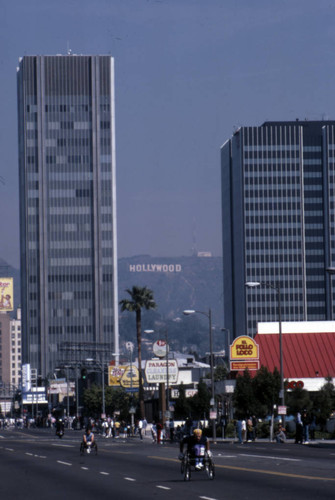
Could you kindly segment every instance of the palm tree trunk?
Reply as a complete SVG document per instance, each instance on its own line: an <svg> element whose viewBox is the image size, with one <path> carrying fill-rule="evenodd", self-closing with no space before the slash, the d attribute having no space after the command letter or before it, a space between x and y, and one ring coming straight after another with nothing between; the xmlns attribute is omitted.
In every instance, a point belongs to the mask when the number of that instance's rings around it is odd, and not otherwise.
<svg viewBox="0 0 335 500"><path fill-rule="evenodd" d="M138 357L139 382L139 398L140 414L142 420L145 416L144 395L142 375L142 368L141 345L141 309L139 308L136 312L136 323L137 335Z"/></svg>

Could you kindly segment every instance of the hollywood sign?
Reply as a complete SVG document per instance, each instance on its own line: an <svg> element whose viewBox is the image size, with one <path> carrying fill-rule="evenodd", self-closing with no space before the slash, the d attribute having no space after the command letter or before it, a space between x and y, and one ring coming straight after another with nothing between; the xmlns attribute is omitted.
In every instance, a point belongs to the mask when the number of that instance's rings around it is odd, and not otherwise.
<svg viewBox="0 0 335 500"><path fill-rule="evenodd" d="M182 268L183 267L179 264L132 264L134 265L129 265L129 271L132 272L181 272Z"/></svg>

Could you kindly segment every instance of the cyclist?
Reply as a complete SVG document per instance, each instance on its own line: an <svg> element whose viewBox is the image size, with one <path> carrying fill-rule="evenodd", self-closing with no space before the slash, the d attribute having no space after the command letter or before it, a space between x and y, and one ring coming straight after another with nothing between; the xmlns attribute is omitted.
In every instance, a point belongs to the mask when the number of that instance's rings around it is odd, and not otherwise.
<svg viewBox="0 0 335 500"><path fill-rule="evenodd" d="M180 453L179 458L182 460L184 457L183 453L184 445L187 445L187 453L189 453L192 458L195 458L195 467L198 471L203 468L203 459L206 451L207 455L211 457L211 453L209 449L209 442L206 436L202 436L202 429L196 429L193 431L193 435L185 437L180 443Z"/></svg>
<svg viewBox="0 0 335 500"><path fill-rule="evenodd" d="M91 445L95 444L94 439L94 435L92 431L91 427L88 426L85 431L85 433L83 436L83 443L85 448L89 447L87 446L93 446Z"/></svg>

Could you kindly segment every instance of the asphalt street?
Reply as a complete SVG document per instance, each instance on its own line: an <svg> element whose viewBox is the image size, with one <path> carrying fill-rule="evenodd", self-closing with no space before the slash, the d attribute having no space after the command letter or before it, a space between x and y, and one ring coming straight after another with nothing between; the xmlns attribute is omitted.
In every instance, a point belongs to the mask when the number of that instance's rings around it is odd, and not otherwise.
<svg viewBox="0 0 335 500"><path fill-rule="evenodd" d="M217 474L212 482L203 471L192 473L190 482L185 482L180 472L178 444L157 445L148 437L141 441L138 437L125 439L107 439L97 435L98 454L81 456L79 452L81 431L66 431L64 438L59 440L51 429L0 430L0 469L1 473L0 490L1 498L22 499L42 498L71 500L109 497L127 499L146 499L154 497L173 499L234 500L267 498L272 500L335 499L335 443L315 443L303 446L292 443L279 444L262 441L240 445L227 441L211 445Z"/></svg>

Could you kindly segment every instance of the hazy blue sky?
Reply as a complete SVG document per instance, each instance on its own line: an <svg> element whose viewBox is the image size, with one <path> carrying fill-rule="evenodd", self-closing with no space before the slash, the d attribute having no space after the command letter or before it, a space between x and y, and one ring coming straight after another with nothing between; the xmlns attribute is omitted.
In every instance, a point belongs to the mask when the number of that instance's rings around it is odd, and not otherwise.
<svg viewBox="0 0 335 500"><path fill-rule="evenodd" d="M335 0L19 0L0 0L0 181L1 203L0 233L1 237L0 256L16 267L19 263L16 68L19 57L25 55L66 53L69 46L76 54L110 54L115 57L116 79L116 108L118 237L119 257L145 253L154 256L173 256L190 255L195 230L198 250L207 250L218 256L221 252L220 148L238 126L260 125L267 120L318 119L334 119L335 83L334 61L335 33Z"/></svg>

